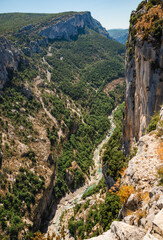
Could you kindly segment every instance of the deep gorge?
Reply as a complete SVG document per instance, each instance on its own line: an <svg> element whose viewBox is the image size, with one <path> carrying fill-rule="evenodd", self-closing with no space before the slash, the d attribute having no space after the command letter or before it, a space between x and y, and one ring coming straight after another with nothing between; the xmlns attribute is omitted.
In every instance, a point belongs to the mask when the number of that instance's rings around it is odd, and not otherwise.
<svg viewBox="0 0 163 240"><path fill-rule="evenodd" d="M84 239L93 238L104 233L101 237L108 239L136 239L161 239L162 230L157 220L157 214L162 218L161 201L162 197L161 176L158 169L162 170L162 115L161 107L163 103L163 59L162 22L163 14L161 1L150 0L141 2L136 11L131 14L128 40L125 46L115 41L97 20L93 19L90 12L70 12L55 14L29 14L25 13L5 14L0 14L0 144L0 239ZM68 196L64 204L68 206L74 204L73 208L65 208L60 217L60 226L57 232L53 230L53 223L50 223L65 196ZM101 148L98 163L94 163L94 154L97 147L104 139L108 140ZM104 177L98 180L98 171L102 171ZM51 228L48 235L47 230L49 224ZM112 112L112 119L107 118ZM77 199L73 194L78 192ZM148 225L147 231L144 222ZM79 191L84 188L84 192Z"/></svg>

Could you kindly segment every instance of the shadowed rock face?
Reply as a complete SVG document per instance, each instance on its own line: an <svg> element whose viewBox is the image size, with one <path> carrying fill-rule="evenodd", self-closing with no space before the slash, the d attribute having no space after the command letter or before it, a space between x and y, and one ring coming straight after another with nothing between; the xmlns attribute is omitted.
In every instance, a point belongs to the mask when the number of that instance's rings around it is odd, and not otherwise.
<svg viewBox="0 0 163 240"><path fill-rule="evenodd" d="M161 104L163 104L163 38L162 42L154 41L149 42L145 41L144 42L139 39L136 39L136 43L134 44L132 54L128 53L126 57L126 109L124 131L124 143L127 154L133 142L138 140L142 136L150 121L151 117L155 112L159 111ZM130 33L129 38L129 43L133 40Z"/></svg>
<svg viewBox="0 0 163 240"><path fill-rule="evenodd" d="M79 34L80 33L84 32L85 28L86 27L87 27L94 30L103 35L109 38L111 38L106 29L102 27L100 23L96 20L92 18L90 12L86 12L82 14L76 14L70 17L63 19L56 23L52 23L51 26L47 26L47 27L40 31L39 35L47 38L50 40L59 40L63 39L69 41L72 39L76 38Z"/></svg>
<svg viewBox="0 0 163 240"><path fill-rule="evenodd" d="M10 79L11 79L13 74L14 70L18 69L21 60L20 53L16 50L15 50L7 40L3 38L0 38L0 90L1 90L6 82Z"/></svg>

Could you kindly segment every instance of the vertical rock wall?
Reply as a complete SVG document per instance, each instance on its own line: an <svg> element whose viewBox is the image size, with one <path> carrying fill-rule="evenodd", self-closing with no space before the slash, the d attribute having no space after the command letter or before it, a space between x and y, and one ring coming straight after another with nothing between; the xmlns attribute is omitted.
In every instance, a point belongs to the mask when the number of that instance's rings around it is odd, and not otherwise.
<svg viewBox="0 0 163 240"><path fill-rule="evenodd" d="M144 134L147 127L150 121L151 117L154 113L159 111L161 104L163 104L163 36L161 42L155 41L143 41L137 37L133 45L132 39L131 32L130 32L128 40L128 45L126 57L126 109L124 127L124 145L127 154L132 146L134 141L136 141Z"/></svg>

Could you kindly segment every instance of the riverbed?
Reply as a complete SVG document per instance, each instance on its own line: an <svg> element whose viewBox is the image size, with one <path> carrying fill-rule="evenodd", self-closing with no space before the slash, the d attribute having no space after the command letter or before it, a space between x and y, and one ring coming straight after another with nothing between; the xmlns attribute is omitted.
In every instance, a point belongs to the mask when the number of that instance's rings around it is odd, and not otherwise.
<svg viewBox="0 0 163 240"><path fill-rule="evenodd" d="M60 226L60 218L63 212L66 210L72 209L75 205L81 201L83 194L93 187L98 184L102 177L102 164L100 158L101 151L103 147L108 141L112 134L115 128L115 125L113 121L113 114L116 109L112 110L112 114L108 117L110 121L111 125L110 129L107 133L105 138L103 140L97 147L94 152L93 157L94 162L94 166L91 172L93 173L94 172L96 174L91 174L90 179L88 179L84 185L72 193L66 194L66 196L62 198L57 206L56 213L55 211L55 215L53 218L49 223L47 231L51 236L55 231L55 234L59 234Z"/></svg>

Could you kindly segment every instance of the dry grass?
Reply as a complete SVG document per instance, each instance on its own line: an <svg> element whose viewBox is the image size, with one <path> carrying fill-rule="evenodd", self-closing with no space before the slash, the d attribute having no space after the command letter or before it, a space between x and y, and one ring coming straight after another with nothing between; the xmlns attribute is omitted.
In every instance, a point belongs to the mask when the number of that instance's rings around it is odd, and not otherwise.
<svg viewBox="0 0 163 240"><path fill-rule="evenodd" d="M162 185L163 187L163 141L159 146L157 150L158 156L161 162L161 166L159 168L157 172L159 180L159 185Z"/></svg>
<svg viewBox="0 0 163 240"><path fill-rule="evenodd" d="M147 213L146 210L139 209L136 213L137 220L136 218L137 222L137 223L139 227L139 223L140 219L141 219L146 216Z"/></svg>
<svg viewBox="0 0 163 240"><path fill-rule="evenodd" d="M147 203L150 199L149 196L149 192L143 192L140 190L139 189L136 193L137 198L139 202L142 202L147 201Z"/></svg>
<svg viewBox="0 0 163 240"><path fill-rule="evenodd" d="M134 213L134 211L129 209L126 209L125 214L125 216L133 215Z"/></svg>
<svg viewBox="0 0 163 240"><path fill-rule="evenodd" d="M163 163L163 141L159 146L157 150L158 155L162 163Z"/></svg>
<svg viewBox="0 0 163 240"><path fill-rule="evenodd" d="M128 185L130 186L125 185L121 187L120 187L119 191L115 194L117 194L117 196L119 196L121 203L124 204L126 203L128 199L131 194L135 193L135 191L133 187L134 186Z"/></svg>

